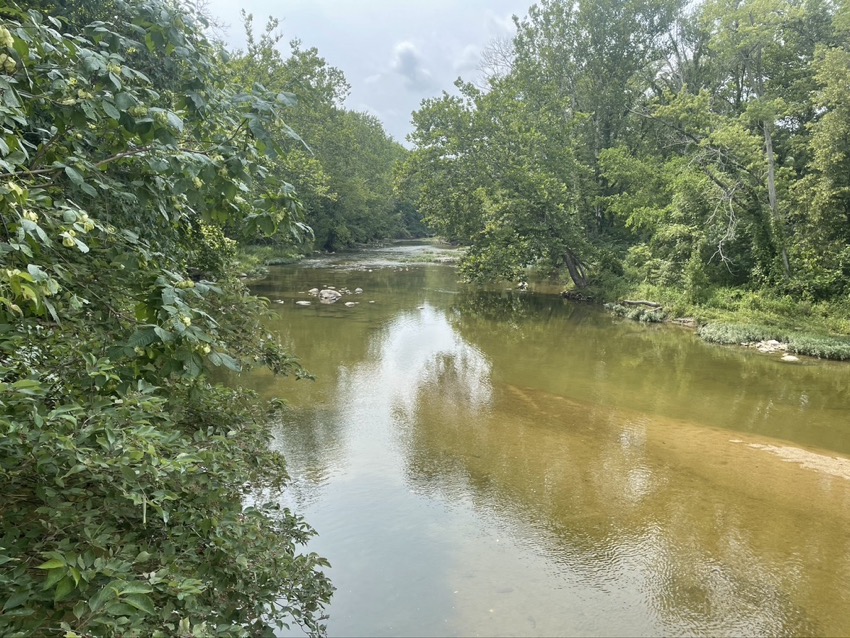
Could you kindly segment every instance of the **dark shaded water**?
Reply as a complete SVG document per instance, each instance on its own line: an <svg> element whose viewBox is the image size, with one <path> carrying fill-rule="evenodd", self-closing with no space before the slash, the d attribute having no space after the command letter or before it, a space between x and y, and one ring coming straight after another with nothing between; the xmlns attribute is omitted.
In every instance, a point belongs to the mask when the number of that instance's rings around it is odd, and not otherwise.
<svg viewBox="0 0 850 638"><path fill-rule="evenodd" d="M422 247L404 246L343 259L275 269L255 292L283 302L272 325L319 380L294 381L257 374L249 382L266 397L280 396L291 403L274 443L285 452L294 482L287 499L320 533L310 548L329 558L337 591L330 609L330 636L422 635L845 635L850 627L850 366L812 361L785 365L777 357L707 345L687 331L620 322L590 307L567 303L554 296L477 291L459 286L452 267L398 262L421 254ZM342 300L360 304L294 306L308 288L328 286L365 289Z"/></svg>

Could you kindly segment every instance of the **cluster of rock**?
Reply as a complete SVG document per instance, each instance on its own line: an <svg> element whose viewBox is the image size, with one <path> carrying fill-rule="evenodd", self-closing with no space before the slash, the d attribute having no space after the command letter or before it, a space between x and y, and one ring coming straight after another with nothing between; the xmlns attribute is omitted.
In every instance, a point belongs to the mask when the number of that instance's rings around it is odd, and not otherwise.
<svg viewBox="0 0 850 638"><path fill-rule="evenodd" d="M332 286L328 286L322 289L317 288L313 288L307 291L308 295L318 298L319 303L328 304L332 304L337 302L344 296L353 294L358 295L363 293L362 288L355 288L353 292L347 288L343 288L337 289ZM309 306L313 302L306 300L301 300L294 303L299 306ZM348 307L358 306L360 302L348 301L343 304Z"/></svg>
<svg viewBox="0 0 850 638"><path fill-rule="evenodd" d="M742 342L740 345L757 349L759 352L767 354L784 353L781 359L787 362L795 362L799 361L799 358L791 354L787 354L788 344L772 339L753 342Z"/></svg>

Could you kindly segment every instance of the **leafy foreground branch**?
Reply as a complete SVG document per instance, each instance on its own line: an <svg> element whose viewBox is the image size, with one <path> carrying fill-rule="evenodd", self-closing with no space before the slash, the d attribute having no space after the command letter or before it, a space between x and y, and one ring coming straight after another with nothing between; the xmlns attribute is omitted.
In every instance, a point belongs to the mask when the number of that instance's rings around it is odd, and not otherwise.
<svg viewBox="0 0 850 638"><path fill-rule="evenodd" d="M324 633L322 609L332 592L321 557L300 550L314 532L300 517L275 505L287 479L282 457L268 450L269 418L253 394L209 384L209 370L263 364L279 373L301 375L301 369L261 327L263 307L230 272L236 244L225 233L296 233L304 228L292 186L267 174L275 151L268 130L280 127L280 108L291 100L258 87L239 95L219 79L227 58L203 37L201 17L172 2L45 2L41 12L12 5L0 10L0 448L0 636L227 636L272 635L273 627L295 621L311 634Z"/></svg>

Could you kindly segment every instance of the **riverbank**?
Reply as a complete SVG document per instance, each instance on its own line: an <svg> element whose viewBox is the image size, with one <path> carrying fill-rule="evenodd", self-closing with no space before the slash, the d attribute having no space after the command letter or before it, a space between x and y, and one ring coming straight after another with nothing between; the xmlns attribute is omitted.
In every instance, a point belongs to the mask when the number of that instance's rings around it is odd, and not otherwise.
<svg viewBox="0 0 850 638"><path fill-rule="evenodd" d="M283 265L296 263L306 256L295 247L291 246L248 245L239 247L234 269L242 278L253 280L261 279L267 275L269 266L276 265Z"/></svg>
<svg viewBox="0 0 850 638"><path fill-rule="evenodd" d="M841 361L850 360L850 301L803 301L762 291L757 292L731 288L715 289L706 294L702 303L690 302L682 291L656 286L642 285L625 292L620 290L615 298L611 291L594 290L595 299L610 299L605 305L608 310L619 316L643 322L670 322L694 328L704 341L725 345L752 346L770 341L779 342L783 351L794 354ZM628 303L629 299L650 300L653 305Z"/></svg>
<svg viewBox="0 0 850 638"><path fill-rule="evenodd" d="M598 285L579 295L573 289L562 294L567 297L602 304L614 315L644 323L671 323L696 330L701 338L710 343L758 348L765 352L764 344L771 343L770 351L841 361L850 360L850 301L812 302L795 300L788 296L779 296L766 291L755 292L732 288L715 289L707 293L700 303L690 302L682 291L659 286L641 285L630 288L620 285L606 287ZM239 270L243 278L257 280L266 276L269 266L297 263L308 257L293 247L249 246L242 248L239 257ZM425 245L422 250L399 253L392 258L400 264L429 263L454 265L462 256L462 249L432 237L408 241L396 240L379 246ZM549 293L554 292L551 283L536 282L532 279L530 291ZM338 257L358 254L357 247L349 253L338 253Z"/></svg>

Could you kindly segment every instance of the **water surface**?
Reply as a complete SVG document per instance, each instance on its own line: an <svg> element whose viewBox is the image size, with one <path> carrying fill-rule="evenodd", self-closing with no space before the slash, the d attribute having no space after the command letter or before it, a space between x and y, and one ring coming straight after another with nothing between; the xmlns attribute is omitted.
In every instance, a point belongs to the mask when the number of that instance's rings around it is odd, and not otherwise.
<svg viewBox="0 0 850 638"><path fill-rule="evenodd" d="M257 373L249 381L265 397L281 396L290 403L273 442L286 454L293 483L287 499L320 533L309 549L328 557L337 591L328 612L330 636L780 635L846 635L850 629L850 392L850 366L809 360L791 366L772 356L708 345L682 329L632 324L553 296L477 290L458 285L453 267L400 261L416 257L422 248L404 247L274 269L255 291L277 301L271 325L317 378L315 382L280 379ZM312 287L363 289L364 293L343 297L360 305L294 305Z"/></svg>

